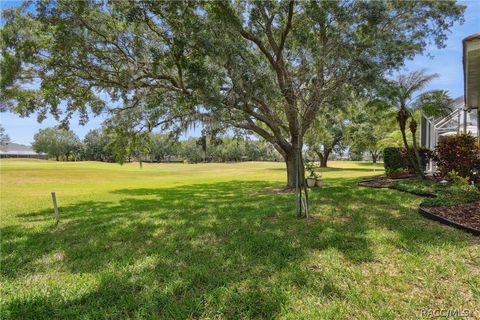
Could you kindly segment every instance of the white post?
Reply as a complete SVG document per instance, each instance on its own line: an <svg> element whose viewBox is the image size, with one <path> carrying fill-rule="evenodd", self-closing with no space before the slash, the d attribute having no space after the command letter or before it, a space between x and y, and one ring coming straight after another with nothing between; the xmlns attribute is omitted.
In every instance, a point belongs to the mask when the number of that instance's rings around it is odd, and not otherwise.
<svg viewBox="0 0 480 320"><path fill-rule="evenodd" d="M58 224L59 222L59 211L57 205L56 196L55 192L51 192L52 200L54 209L55 219L55 223Z"/></svg>

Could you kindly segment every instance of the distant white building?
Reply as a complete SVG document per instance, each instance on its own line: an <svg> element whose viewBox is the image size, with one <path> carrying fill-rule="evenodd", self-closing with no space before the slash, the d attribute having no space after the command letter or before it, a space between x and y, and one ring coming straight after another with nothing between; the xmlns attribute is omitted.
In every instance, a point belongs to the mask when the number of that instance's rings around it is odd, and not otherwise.
<svg viewBox="0 0 480 320"><path fill-rule="evenodd" d="M43 159L47 161L48 157L46 153L37 153L29 146L13 143L9 143L1 147L0 152L0 158L28 158Z"/></svg>

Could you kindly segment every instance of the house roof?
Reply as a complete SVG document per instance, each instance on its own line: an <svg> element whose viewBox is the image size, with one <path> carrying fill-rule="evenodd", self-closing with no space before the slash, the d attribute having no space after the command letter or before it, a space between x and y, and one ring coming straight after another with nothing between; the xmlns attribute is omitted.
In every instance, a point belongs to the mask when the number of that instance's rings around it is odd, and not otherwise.
<svg viewBox="0 0 480 320"><path fill-rule="evenodd" d="M473 34L465 38L463 41L470 41L476 39L480 39L480 33L477 33Z"/></svg>

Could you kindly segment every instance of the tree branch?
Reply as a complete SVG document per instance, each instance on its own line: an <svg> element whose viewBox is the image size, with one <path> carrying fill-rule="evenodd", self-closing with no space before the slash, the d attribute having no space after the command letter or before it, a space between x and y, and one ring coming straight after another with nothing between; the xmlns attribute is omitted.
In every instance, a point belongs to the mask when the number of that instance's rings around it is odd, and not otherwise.
<svg viewBox="0 0 480 320"><path fill-rule="evenodd" d="M276 57L277 57L277 61L280 61L282 57L282 52L284 48L286 39L287 36L292 27L293 10L294 6L294 0L290 0L289 4L288 9L287 23L281 37L280 43L278 47Z"/></svg>

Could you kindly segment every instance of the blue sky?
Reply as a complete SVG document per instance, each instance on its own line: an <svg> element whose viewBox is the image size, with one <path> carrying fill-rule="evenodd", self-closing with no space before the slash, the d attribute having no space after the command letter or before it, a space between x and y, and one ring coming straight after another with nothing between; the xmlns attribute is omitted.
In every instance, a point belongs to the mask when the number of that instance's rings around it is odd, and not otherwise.
<svg viewBox="0 0 480 320"><path fill-rule="evenodd" d="M462 39L474 33L480 32L480 0L473 0L469 1L458 1L467 6L465 17L465 22L463 25L457 24L453 27L446 43L446 48L440 50L434 46L430 46L427 50L433 58L425 56L418 56L414 59L406 62L406 65L402 72L412 71L418 69L425 69L430 73L438 73L440 77L431 82L427 89L441 89L448 90L452 97L457 97L463 95L462 45ZM24 144L30 144L33 140L33 135L40 129L54 126L58 123L52 118L48 118L41 123L38 123L35 116L27 118L23 118L11 113L0 113L0 122L5 128L7 133L13 142ZM104 119L98 117L91 119L87 125L83 126L78 125L78 119L72 119L71 128L81 139L91 129L99 127ZM19 1L7 1L1 0L0 3L2 9L19 5ZM198 136L198 129L187 134L189 136Z"/></svg>

